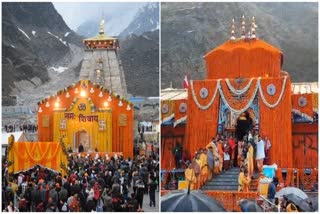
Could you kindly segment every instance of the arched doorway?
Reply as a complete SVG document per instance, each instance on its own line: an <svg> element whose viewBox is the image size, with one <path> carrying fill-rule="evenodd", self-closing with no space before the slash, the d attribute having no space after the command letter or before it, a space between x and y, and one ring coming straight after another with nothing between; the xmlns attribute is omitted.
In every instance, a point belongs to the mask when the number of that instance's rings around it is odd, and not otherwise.
<svg viewBox="0 0 320 214"><path fill-rule="evenodd" d="M89 152L87 151L91 150L90 137L88 133L84 130L82 130L75 133L75 146L74 151L78 151L78 149L81 143L82 147L83 145L84 151L85 152Z"/></svg>
<svg viewBox="0 0 320 214"><path fill-rule="evenodd" d="M235 136L238 140L242 140L244 136L245 135L247 134L249 130L250 130L254 127L253 120L251 117L250 113L247 111L240 114L236 121L235 132Z"/></svg>

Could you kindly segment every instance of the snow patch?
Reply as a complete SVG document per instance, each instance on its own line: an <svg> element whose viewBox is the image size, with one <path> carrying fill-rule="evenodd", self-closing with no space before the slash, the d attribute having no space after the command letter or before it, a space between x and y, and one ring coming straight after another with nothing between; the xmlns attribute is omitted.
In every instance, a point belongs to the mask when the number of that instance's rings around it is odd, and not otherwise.
<svg viewBox="0 0 320 214"><path fill-rule="evenodd" d="M65 37L67 37L70 33L71 32L66 32L64 36Z"/></svg>
<svg viewBox="0 0 320 214"><path fill-rule="evenodd" d="M51 69L53 69L55 72L60 73L64 72L64 71L69 68L65 67L59 66L58 68L52 67L48 68Z"/></svg>
<svg viewBox="0 0 320 214"><path fill-rule="evenodd" d="M153 20L151 19L149 20L152 25L153 25Z"/></svg>
<svg viewBox="0 0 320 214"><path fill-rule="evenodd" d="M185 32L190 33L195 32L192 30L190 30Z"/></svg>
<svg viewBox="0 0 320 214"><path fill-rule="evenodd" d="M53 36L58 39L59 39L59 37L53 34L49 31L48 30L48 34L52 35Z"/></svg>
<svg viewBox="0 0 320 214"><path fill-rule="evenodd" d="M67 47L68 47L67 42L62 40L62 38L60 38L57 36L53 34L49 31L47 33L51 35L57 39L63 44Z"/></svg>
<svg viewBox="0 0 320 214"><path fill-rule="evenodd" d="M142 36L142 37L148 40L151 40L151 38L145 35Z"/></svg>
<svg viewBox="0 0 320 214"><path fill-rule="evenodd" d="M36 33L37 32L33 30L32 33L34 37Z"/></svg>
<svg viewBox="0 0 320 214"><path fill-rule="evenodd" d="M24 34L30 41L31 39L30 38L22 29L18 28L18 30Z"/></svg>
<svg viewBox="0 0 320 214"><path fill-rule="evenodd" d="M158 23L157 21L157 26L154 28L150 30L153 31L154 31L159 29L160 27L159 21Z"/></svg>
<svg viewBox="0 0 320 214"><path fill-rule="evenodd" d="M14 48L16 47L12 44L9 45L13 48Z"/></svg>

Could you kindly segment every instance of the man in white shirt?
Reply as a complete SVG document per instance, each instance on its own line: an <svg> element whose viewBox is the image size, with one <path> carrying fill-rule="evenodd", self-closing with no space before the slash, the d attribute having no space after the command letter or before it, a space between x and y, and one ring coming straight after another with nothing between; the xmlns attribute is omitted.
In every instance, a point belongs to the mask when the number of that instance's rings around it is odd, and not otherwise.
<svg viewBox="0 0 320 214"><path fill-rule="evenodd" d="M265 150L264 152L265 147L265 143L262 139L260 135L258 137L258 141L256 147L256 156L257 166L260 173L262 170L263 165L263 161L265 157Z"/></svg>

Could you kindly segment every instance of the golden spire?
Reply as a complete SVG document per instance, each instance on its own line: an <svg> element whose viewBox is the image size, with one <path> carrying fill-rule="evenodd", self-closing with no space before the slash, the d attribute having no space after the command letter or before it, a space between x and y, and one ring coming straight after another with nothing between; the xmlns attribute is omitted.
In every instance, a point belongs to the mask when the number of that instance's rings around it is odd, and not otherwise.
<svg viewBox="0 0 320 214"><path fill-rule="evenodd" d="M102 16L100 23L100 27L99 34L104 35L104 19Z"/></svg>
<svg viewBox="0 0 320 214"><path fill-rule="evenodd" d="M252 39L256 39L256 33L255 35L257 25L255 23L255 18L253 15L252 19L251 30L251 37Z"/></svg>
<svg viewBox="0 0 320 214"><path fill-rule="evenodd" d="M242 31L241 36L242 39L245 39L245 33L246 35L245 28L245 17L246 16L242 15L241 30Z"/></svg>
<svg viewBox="0 0 320 214"><path fill-rule="evenodd" d="M235 25L235 20L233 17L232 21L231 30L231 35L230 40L235 40L236 39L235 36L235 28L236 30Z"/></svg>

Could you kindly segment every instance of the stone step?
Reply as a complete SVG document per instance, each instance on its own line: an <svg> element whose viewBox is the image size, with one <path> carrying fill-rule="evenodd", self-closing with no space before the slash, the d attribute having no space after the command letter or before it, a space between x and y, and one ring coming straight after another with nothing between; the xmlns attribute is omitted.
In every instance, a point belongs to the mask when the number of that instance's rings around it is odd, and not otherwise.
<svg viewBox="0 0 320 214"><path fill-rule="evenodd" d="M219 178L213 178L212 180L208 181L208 182L212 183L222 181L228 182L231 181L238 181L238 179L236 176L235 178L233 177L225 178L221 177Z"/></svg>
<svg viewBox="0 0 320 214"><path fill-rule="evenodd" d="M215 187L209 186L204 186L203 185L202 190L215 190L230 191L234 191L238 190L238 186L213 186Z"/></svg>
<svg viewBox="0 0 320 214"><path fill-rule="evenodd" d="M222 175L224 176L220 175L215 177L212 179L219 178L238 178L238 175Z"/></svg>
<svg viewBox="0 0 320 214"><path fill-rule="evenodd" d="M217 182L211 182L206 184L206 186L215 186L219 185L223 186L234 185L238 185L238 181L233 181L227 182L223 181L219 181Z"/></svg>

